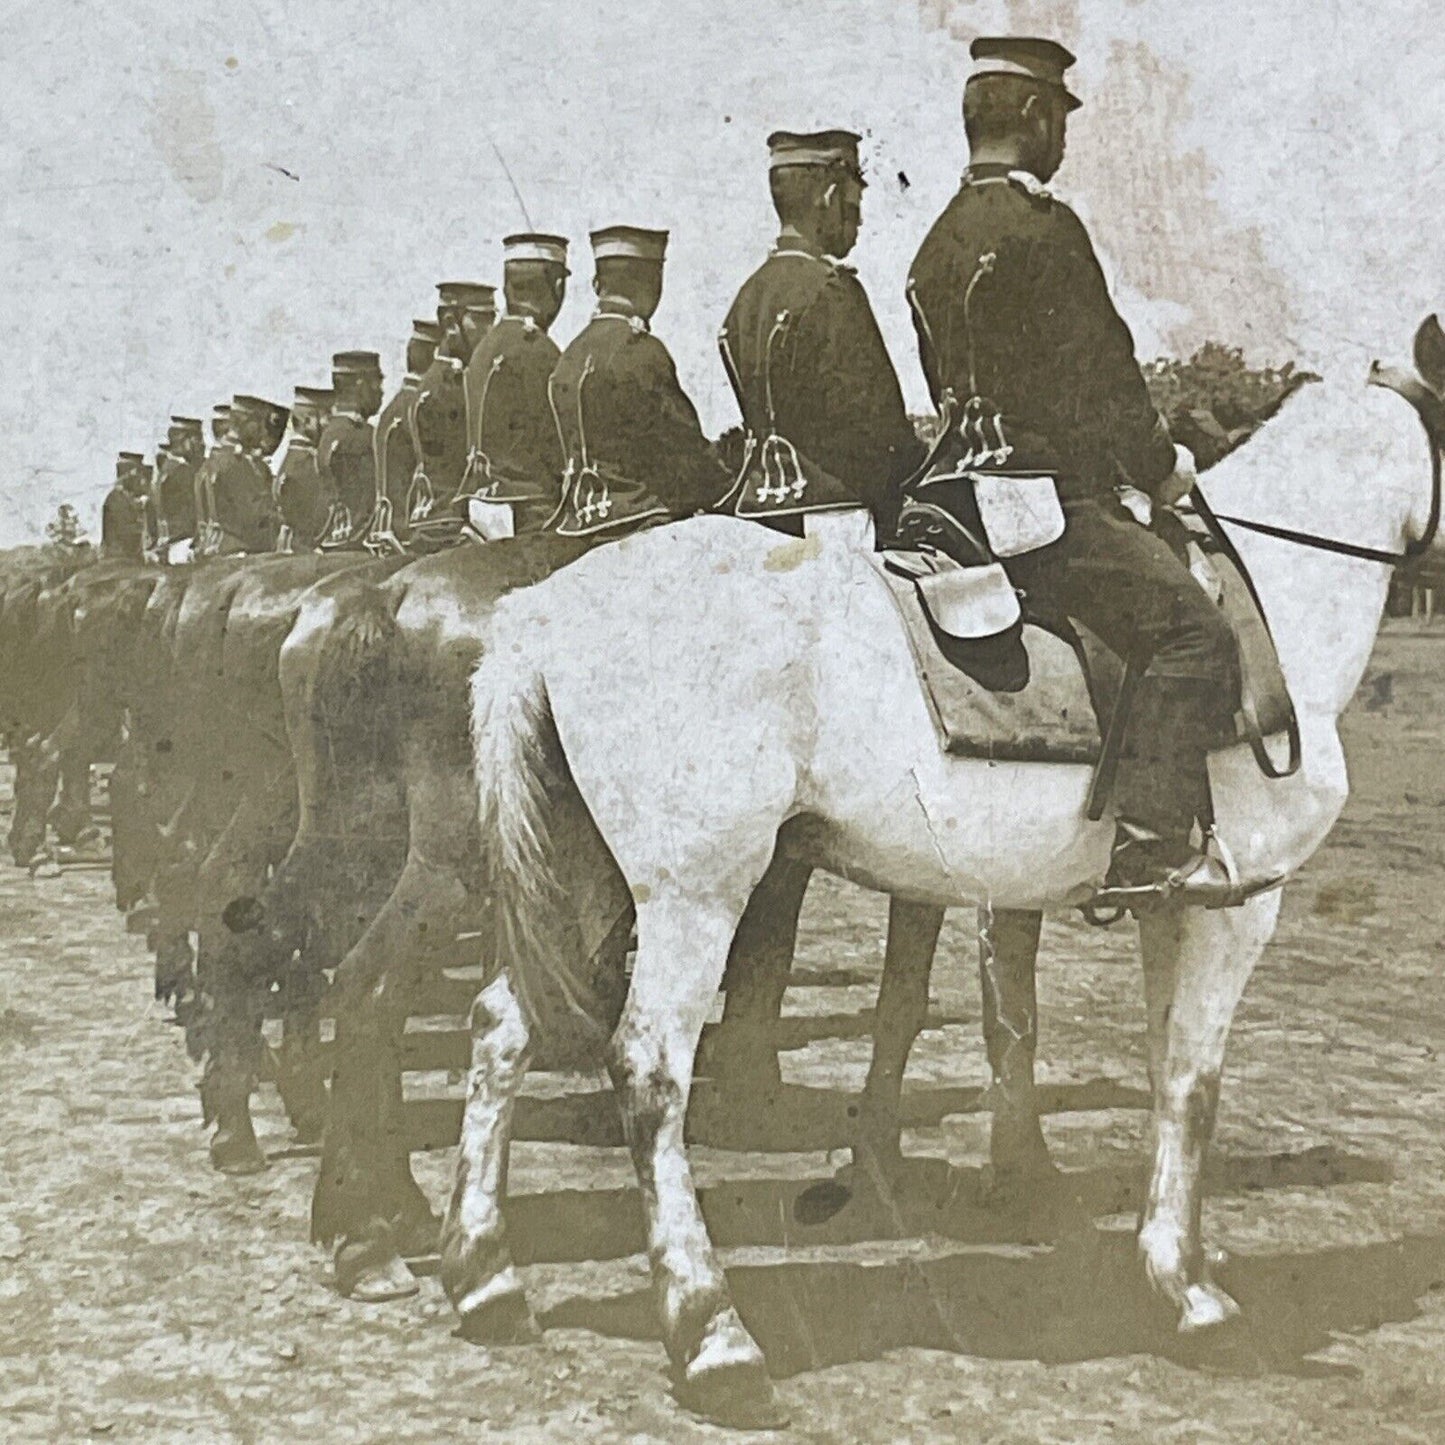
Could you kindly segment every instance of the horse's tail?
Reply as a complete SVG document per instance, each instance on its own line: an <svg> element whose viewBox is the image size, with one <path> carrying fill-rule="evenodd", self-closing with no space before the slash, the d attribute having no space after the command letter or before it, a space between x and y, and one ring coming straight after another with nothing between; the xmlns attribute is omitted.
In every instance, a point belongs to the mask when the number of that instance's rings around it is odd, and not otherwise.
<svg viewBox="0 0 1445 1445"><path fill-rule="evenodd" d="M335 598L336 618L320 639L312 697L315 719L334 764L382 764L388 759L394 741L388 692L393 644L398 631L391 598L373 586L361 584Z"/></svg>
<svg viewBox="0 0 1445 1445"><path fill-rule="evenodd" d="M578 898L598 899L597 880L616 875L616 866L592 823L569 767L554 720L537 628L527 628L523 610L510 598L498 606L489 643L471 679L472 735L482 847L495 920L498 963L507 967L528 1018L568 1055L594 1055L616 1023L621 978L615 950L597 949L596 919L579 918ZM615 908L603 927L603 933L616 924Z"/></svg>

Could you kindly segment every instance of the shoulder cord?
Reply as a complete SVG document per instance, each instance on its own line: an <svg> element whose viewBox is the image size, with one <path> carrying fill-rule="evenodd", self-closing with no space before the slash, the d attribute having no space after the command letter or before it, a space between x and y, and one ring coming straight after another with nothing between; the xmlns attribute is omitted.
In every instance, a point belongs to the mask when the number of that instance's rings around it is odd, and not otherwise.
<svg viewBox="0 0 1445 1445"><path fill-rule="evenodd" d="M470 495L478 495L480 488L492 480L490 460L481 445L485 408L492 381L503 365L504 355L494 357L481 386L474 414L471 408L470 390L466 390L468 415L475 415L475 426L472 431L471 442L466 468L463 478L463 489L471 488ZM468 379L464 372L464 388ZM476 479L477 473L481 473L481 480Z"/></svg>
<svg viewBox="0 0 1445 1445"><path fill-rule="evenodd" d="M362 545L374 555L403 552L404 548L394 530L394 508L387 490L386 454L391 438L402 422L402 416L392 415L384 431L377 429L373 432L374 507Z"/></svg>
<svg viewBox="0 0 1445 1445"><path fill-rule="evenodd" d="M542 530L549 531L559 523L566 508L573 481L573 466L567 439L560 420L554 388L555 372L548 377L547 392L549 406L554 422L564 463L562 482L558 503L543 525Z"/></svg>

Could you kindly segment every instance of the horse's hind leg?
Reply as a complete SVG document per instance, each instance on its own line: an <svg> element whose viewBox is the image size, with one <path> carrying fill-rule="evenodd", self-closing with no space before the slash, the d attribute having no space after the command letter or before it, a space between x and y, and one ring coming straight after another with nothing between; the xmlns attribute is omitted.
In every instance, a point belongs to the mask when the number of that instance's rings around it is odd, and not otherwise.
<svg viewBox="0 0 1445 1445"><path fill-rule="evenodd" d="M441 1280L460 1318L462 1336L477 1343L493 1344L513 1342L535 1336L536 1328L508 1247L502 1215L514 1103L526 1074L532 1052L531 1030L506 970L477 996L470 1013L471 1056L460 1143L456 1154L454 1180L442 1230Z"/></svg>
<svg viewBox="0 0 1445 1445"><path fill-rule="evenodd" d="M1180 1312L1179 1327L1184 1331L1220 1324L1238 1312L1234 1300L1209 1279L1200 1225L1204 1160L1214 1126L1225 1045L1237 1004L1251 973L1276 925L1280 903L1278 891L1258 897L1240 908L1215 911L1172 909L1145 914L1140 929L1148 1004L1151 1072L1154 1095L1152 1172L1138 1242L1151 1283Z"/></svg>
<svg viewBox="0 0 1445 1445"><path fill-rule="evenodd" d="M734 913L716 902L707 907L670 892L637 907L638 949L628 998L609 1048L609 1068L620 1097L625 1131L638 1175L645 1211L651 1263L662 1316L663 1336L674 1367L679 1399L700 1413L737 1424L776 1423L776 1407L762 1352L738 1316L702 1218L684 1142L684 1125L699 1038L720 982L743 899Z"/></svg>
<svg viewBox="0 0 1445 1445"><path fill-rule="evenodd" d="M1055 1178L1058 1172L1050 1159L1041 1126L1034 1077L1037 1036L1036 963L1043 914L1037 911L995 910L985 905L978 912L979 969L982 999L982 1024L992 1081L991 1098L993 1114L990 1138L990 1156L996 1190L1007 1194Z"/></svg>
<svg viewBox="0 0 1445 1445"><path fill-rule="evenodd" d="M879 1189L901 1166L900 1119L901 1089L909 1053L926 1020L931 967L944 916L942 908L891 899L884 967L875 1012L873 1055L860 1103L858 1135L854 1147L855 1168L870 1185Z"/></svg>

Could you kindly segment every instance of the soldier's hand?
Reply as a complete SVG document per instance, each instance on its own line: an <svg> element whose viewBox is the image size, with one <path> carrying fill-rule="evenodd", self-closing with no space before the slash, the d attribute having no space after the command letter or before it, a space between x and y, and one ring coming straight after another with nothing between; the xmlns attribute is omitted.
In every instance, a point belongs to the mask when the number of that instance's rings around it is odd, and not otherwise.
<svg viewBox="0 0 1445 1445"><path fill-rule="evenodd" d="M1175 467L1173 473L1157 488L1156 499L1161 505L1173 507L1183 500L1194 488L1198 480L1195 459L1189 448L1175 443Z"/></svg>
<svg viewBox="0 0 1445 1445"><path fill-rule="evenodd" d="M1139 489L1127 485L1116 488L1116 494L1120 503L1140 525L1147 528L1151 526L1153 515L1153 503L1148 494Z"/></svg>

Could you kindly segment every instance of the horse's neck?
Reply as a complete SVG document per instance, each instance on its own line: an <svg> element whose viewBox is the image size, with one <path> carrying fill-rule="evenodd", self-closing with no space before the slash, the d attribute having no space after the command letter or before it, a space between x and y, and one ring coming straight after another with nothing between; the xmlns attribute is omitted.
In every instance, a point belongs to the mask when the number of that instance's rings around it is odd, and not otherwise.
<svg viewBox="0 0 1445 1445"><path fill-rule="evenodd" d="M1376 389L1325 384L1306 387L1255 438L1205 476L1204 490L1215 511L1394 553L1401 549L1416 492L1422 500L1429 485L1428 459L1420 428L1401 399ZM1255 579L1296 705L1304 712L1337 716L1349 701L1367 665L1384 608L1391 572L1382 565L1228 528Z"/></svg>

